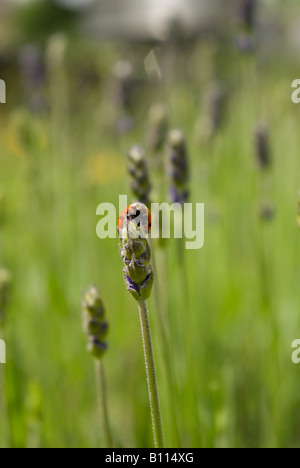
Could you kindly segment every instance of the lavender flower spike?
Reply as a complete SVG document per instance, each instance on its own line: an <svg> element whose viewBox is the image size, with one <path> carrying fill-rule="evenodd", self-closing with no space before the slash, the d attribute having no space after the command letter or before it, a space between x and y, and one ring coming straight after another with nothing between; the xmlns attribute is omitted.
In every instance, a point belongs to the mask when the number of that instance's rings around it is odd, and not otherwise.
<svg viewBox="0 0 300 468"><path fill-rule="evenodd" d="M255 0L239 0L238 7L237 5L238 11L238 20L241 26L247 30L249 31L253 30L255 26L256 20L257 1Z"/></svg>
<svg viewBox="0 0 300 468"><path fill-rule="evenodd" d="M87 334L89 339L87 351L92 354L97 359L101 359L107 348L107 344L105 340L108 332L108 324L105 318L105 309L99 291L95 286L91 286L85 293L82 306L83 308L83 314L84 330Z"/></svg>
<svg viewBox="0 0 300 468"><path fill-rule="evenodd" d="M134 195L138 201L149 206L150 202L149 199L149 195L151 191L151 183L150 181L145 152L143 148L135 144L130 150L128 154L128 172L131 178L131 188Z"/></svg>
<svg viewBox="0 0 300 468"><path fill-rule="evenodd" d="M164 448L164 440L160 408L158 389L154 356L149 316L146 300L150 297L154 279L151 264L151 251L146 236L151 225L151 216L146 206L140 203L135 203L126 209L121 215L118 222L118 233L120 240L119 248L124 267L123 271L126 287L136 300L138 304L142 335L146 371L151 415L155 447L160 448Z"/></svg>
<svg viewBox="0 0 300 468"><path fill-rule="evenodd" d="M187 200L189 195L188 185L189 179L189 170L187 150L185 138L183 132L180 130L173 130L169 133L168 140L168 153L169 167L171 182L171 194L172 202L184 204Z"/></svg>
<svg viewBox="0 0 300 468"><path fill-rule="evenodd" d="M265 123L260 122L257 126L255 130L255 147L257 159L259 165L262 170L267 170L271 165L271 154L268 128Z"/></svg>
<svg viewBox="0 0 300 468"><path fill-rule="evenodd" d="M237 0L237 20L239 28L239 32L236 41L238 50L242 52L247 53L252 52L255 46L255 41L254 36L256 24L257 8L257 0Z"/></svg>
<svg viewBox="0 0 300 468"><path fill-rule="evenodd" d="M167 108L161 103L152 105L149 111L148 120L148 124L147 145L150 150L155 153L160 151L164 146L166 137L168 130L168 115Z"/></svg>
<svg viewBox="0 0 300 468"><path fill-rule="evenodd" d="M148 208L144 205L139 203L131 206L127 214L126 220L120 220L118 233L120 240L119 248L121 257L124 264L124 271L123 269L124 278L127 289L137 301L146 300L150 297L154 279L151 263L151 253L149 245L144 233L143 222L143 218L146 218L148 225ZM142 222L138 221L140 218Z"/></svg>

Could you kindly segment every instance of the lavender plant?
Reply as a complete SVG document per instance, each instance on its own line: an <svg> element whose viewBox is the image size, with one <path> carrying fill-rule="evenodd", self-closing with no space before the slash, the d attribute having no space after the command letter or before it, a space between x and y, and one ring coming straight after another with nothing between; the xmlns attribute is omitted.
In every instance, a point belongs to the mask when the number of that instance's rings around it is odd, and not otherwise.
<svg viewBox="0 0 300 468"><path fill-rule="evenodd" d="M19 60L20 72L29 107L34 113L41 113L48 109L48 105L44 93L44 87L46 79L46 72L41 50L37 44L31 43L33 44L28 44L22 47L19 53Z"/></svg>
<svg viewBox="0 0 300 468"><path fill-rule="evenodd" d="M135 144L128 153L128 162L127 169L131 179L130 183L132 191L137 201L149 206L150 204L149 196L152 188L150 180L146 158L146 154L143 148Z"/></svg>
<svg viewBox="0 0 300 468"><path fill-rule="evenodd" d="M197 133L198 139L200 144L204 143L205 144L211 142L213 138L218 132L224 123L225 117L226 105L227 91L226 87L224 83L220 81L213 83L209 85L205 94L204 102L205 112L203 117L199 118L199 124L197 121Z"/></svg>
<svg viewBox="0 0 300 468"><path fill-rule="evenodd" d="M45 80L45 68L43 64L42 55L41 51L37 44L27 44L20 49L19 56L19 61L21 74L24 81L24 85L28 88L33 89L42 86Z"/></svg>
<svg viewBox="0 0 300 468"><path fill-rule="evenodd" d="M224 119L225 109L226 92L225 87L222 83L216 83L212 88L209 97L209 107L210 129L210 136L212 136L219 130L222 125Z"/></svg>
<svg viewBox="0 0 300 468"><path fill-rule="evenodd" d="M272 159L269 133L267 125L262 121L256 125L254 132L254 146L255 154L259 170L259 178L258 182L260 211L260 218L265 224L261 226L260 233L259 254L261 281L262 302L264 309L267 313L271 314L273 306L273 301L272 288L270 282L273 269L272 264L272 256L270 250L270 244L269 231L265 225L273 219L275 211L272 205L268 200L270 196L271 181L270 174L270 169L272 165Z"/></svg>
<svg viewBox="0 0 300 468"><path fill-rule="evenodd" d="M181 130L175 129L170 132L168 136L168 156L169 170L171 182L171 199L173 203L177 203L184 204L188 200L189 194L188 184L189 180L189 169L187 149L185 138L183 133Z"/></svg>
<svg viewBox="0 0 300 468"><path fill-rule="evenodd" d="M87 350L96 360L95 364L100 413L103 439L103 443L106 448L109 448L113 446L113 442L110 427L108 414L106 388L104 368L102 359L108 347L106 340L108 329L108 323L106 320L106 315L104 305L99 291L94 285L88 288L85 294L82 306L83 310L83 318L84 330L88 336L88 343Z"/></svg>
<svg viewBox="0 0 300 468"><path fill-rule="evenodd" d="M128 169L131 179L131 187L136 199L144 203L145 205L150 206L149 194L151 190L151 184L144 149L138 146L134 146L128 153ZM154 296L160 331L165 354L165 364L169 379L169 384L171 387L174 380L172 374L172 362L170 358L169 343L163 315L162 306L163 301L157 280L154 284ZM158 270L156 261L156 257L153 251L152 260L151 273L149 272L149 281L152 289L153 271L158 276ZM136 286L132 287L130 280L130 275L125 274L125 280L129 291L134 295L136 292ZM131 208L127 214L128 218L136 216L136 208ZM144 241L145 252L146 258L150 253L150 248L148 243ZM150 286L146 283L142 287L142 293ZM162 246L164 239L160 238L159 246ZM145 222L145 227L149 221L146 215ZM174 410L172 417L175 419ZM141 212L143 212L143 208L141 208ZM172 389L173 392L174 385Z"/></svg>
<svg viewBox="0 0 300 468"><path fill-rule="evenodd" d="M236 42L237 42L237 46L240 51L245 53L252 52L254 48L255 43L254 38L254 34L256 22L257 3L256 0L237 0L237 19L239 30Z"/></svg>
<svg viewBox="0 0 300 468"><path fill-rule="evenodd" d="M126 60L121 60L114 66L113 73L115 81L115 99L116 105L122 109L127 109L131 108L132 102L132 96L136 82L135 81L132 63Z"/></svg>
<svg viewBox="0 0 300 468"><path fill-rule="evenodd" d="M126 60L120 60L115 66L113 70L114 80L114 94L113 98L119 113L115 124L117 132L121 134L125 134L131 131L134 125L134 121L132 115L132 110L134 98L134 93L137 85L132 64Z"/></svg>
<svg viewBox="0 0 300 468"><path fill-rule="evenodd" d="M185 136L181 130L175 129L170 132L168 136L168 157L169 171L171 186L170 194L172 203L178 203L183 205L188 201L189 195L189 180L190 178L187 146ZM177 253L178 273L180 276L180 280L182 291L182 305L186 310L190 309L191 300L190 299L188 277L188 271L186 265L185 247L184 242L184 237L177 239ZM191 373L193 368L192 361L192 353L187 353L189 357L186 365ZM190 348L190 342L186 342L186 349Z"/></svg>
<svg viewBox="0 0 300 468"><path fill-rule="evenodd" d="M255 129L255 147L257 159L259 165L262 171L269 169L271 165L271 157L269 137L269 132L267 127L265 123L260 122Z"/></svg>
<svg viewBox="0 0 300 468"><path fill-rule="evenodd" d="M154 280L151 262L151 251L146 237L149 231L149 212L146 206L140 203L129 206L128 212L119 220L118 231L120 242L119 248L124 267L123 271L125 282L127 289L138 303L142 335L148 387L155 447L160 448L164 447L164 441L161 417L156 371L148 310L146 300L150 297Z"/></svg>
<svg viewBox="0 0 300 468"><path fill-rule="evenodd" d="M271 167L272 163L272 158L270 144L269 131L267 126L264 122L259 122L256 127L254 133L255 152L258 165L260 169L261 175L260 179L261 197L261 201L260 216L263 221L270 221L273 219L275 212L274 208L271 203L265 200L265 199L269 194L265 192L268 191L267 182L268 171Z"/></svg>
<svg viewBox="0 0 300 468"><path fill-rule="evenodd" d="M156 153L162 150L164 146L168 130L169 123L168 120L168 113L166 108L163 104L159 103L158 104L154 104L150 107L148 116L147 135L147 146L151 152Z"/></svg>
<svg viewBox="0 0 300 468"><path fill-rule="evenodd" d="M238 5L238 17L240 25L247 30L251 31L255 27L256 11L257 6L256 1L257 0L239 0Z"/></svg>

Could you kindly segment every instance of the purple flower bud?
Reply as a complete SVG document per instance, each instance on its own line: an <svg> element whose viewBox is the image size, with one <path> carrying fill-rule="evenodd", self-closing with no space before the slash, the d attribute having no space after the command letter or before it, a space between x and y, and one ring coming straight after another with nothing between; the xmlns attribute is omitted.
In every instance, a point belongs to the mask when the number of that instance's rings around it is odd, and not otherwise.
<svg viewBox="0 0 300 468"><path fill-rule="evenodd" d="M97 359L102 359L103 355L104 355L108 348L108 347L107 343L101 341L100 342L98 338L94 336L90 336L87 348L87 351Z"/></svg>
<svg viewBox="0 0 300 468"><path fill-rule="evenodd" d="M140 289L138 284L134 283L130 277L126 274L125 270L123 270L124 275L125 283L126 286L128 291L133 295L136 300L138 300L140 295Z"/></svg>
<svg viewBox="0 0 300 468"><path fill-rule="evenodd" d="M237 21L239 29L238 35L236 41L236 43L238 50L244 53L249 53L254 51L255 45L254 35L256 23L256 18L257 4L256 0L237 0Z"/></svg>

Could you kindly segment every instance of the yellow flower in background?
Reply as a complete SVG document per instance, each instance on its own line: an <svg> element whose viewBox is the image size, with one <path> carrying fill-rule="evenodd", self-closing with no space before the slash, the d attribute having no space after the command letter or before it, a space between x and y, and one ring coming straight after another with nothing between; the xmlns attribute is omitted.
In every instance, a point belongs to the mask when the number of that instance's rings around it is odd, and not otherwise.
<svg viewBox="0 0 300 468"><path fill-rule="evenodd" d="M103 184L123 179L125 174L124 162L122 156L117 153L113 153L105 152L92 156L88 158L86 168L89 179L94 182L103 183Z"/></svg>
<svg viewBox="0 0 300 468"><path fill-rule="evenodd" d="M20 109L12 113L4 133L4 141L6 148L10 153L19 158L27 158L33 153L38 152L40 153L44 151L47 145L47 136L42 124L38 119L24 109Z"/></svg>

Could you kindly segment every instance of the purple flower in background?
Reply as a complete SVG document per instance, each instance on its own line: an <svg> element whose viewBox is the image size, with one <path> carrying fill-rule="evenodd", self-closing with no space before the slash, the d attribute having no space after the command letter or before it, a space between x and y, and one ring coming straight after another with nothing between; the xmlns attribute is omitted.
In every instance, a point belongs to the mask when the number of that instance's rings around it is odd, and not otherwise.
<svg viewBox="0 0 300 468"><path fill-rule="evenodd" d="M247 29L249 30L253 30L255 26L256 18L257 3L256 0L239 0L237 7L238 20L242 27Z"/></svg>
<svg viewBox="0 0 300 468"><path fill-rule="evenodd" d="M171 186L170 193L172 202L184 204L188 200L189 192L188 186L189 178L189 170L188 157L186 143L182 130L173 130L169 133L168 140L168 154L169 174L171 182Z"/></svg>
<svg viewBox="0 0 300 468"><path fill-rule="evenodd" d="M210 92L209 101L209 107L210 117L212 129L212 134L214 134L221 126L223 122L224 118L225 111L226 91L225 86L221 83L216 83L213 87Z"/></svg>
<svg viewBox="0 0 300 468"><path fill-rule="evenodd" d="M128 110L131 106L133 93L136 83L134 76L132 64L128 61L122 60L115 65L113 72L115 81L115 85L114 98L116 104L119 108Z"/></svg>
<svg viewBox="0 0 300 468"><path fill-rule="evenodd" d="M131 132L134 126L134 121L132 117L130 115L126 114L125 115L121 115L117 120L115 126L117 134L123 135Z"/></svg>
<svg viewBox="0 0 300 468"><path fill-rule="evenodd" d="M34 112L41 113L48 109L48 105L45 98L43 89L46 79L46 73L42 53L38 45L34 44L27 44L20 49L19 56L19 62L20 72L29 108Z"/></svg>
<svg viewBox="0 0 300 468"><path fill-rule="evenodd" d="M271 222L274 218L275 214L275 210L273 206L273 205L268 202L263 202L260 209L260 216L261 220L267 222Z"/></svg>
<svg viewBox="0 0 300 468"><path fill-rule="evenodd" d="M148 168L145 151L141 146L135 145L129 150L127 158L128 163L127 168L130 178L130 183L132 191L137 201L149 206L150 204L149 196L152 188Z"/></svg>
<svg viewBox="0 0 300 468"><path fill-rule="evenodd" d="M239 31L237 35L236 41L236 45L239 50L244 53L249 53L253 51L255 47L255 40L254 36L256 24L257 8L257 4L256 0L237 0L237 22L239 27Z"/></svg>
<svg viewBox="0 0 300 468"><path fill-rule="evenodd" d="M271 155L269 137L269 133L268 128L265 123L260 122L256 127L255 132L255 148L257 159L259 165L262 170L266 170L270 167L271 163Z"/></svg>
<svg viewBox="0 0 300 468"><path fill-rule="evenodd" d="M148 115L147 138L147 147L153 152L159 152L164 146L168 130L169 125L168 112L166 106L160 103L154 104L150 107Z"/></svg>
<svg viewBox="0 0 300 468"><path fill-rule="evenodd" d="M255 41L253 37L245 33L240 33L236 38L236 46L239 51L245 53L245 54L253 52L255 48Z"/></svg>
<svg viewBox="0 0 300 468"><path fill-rule="evenodd" d="M42 58L42 53L39 47L35 44L27 44L21 48L19 55L19 62L21 75L25 86L32 89L43 85L45 80L45 69Z"/></svg>

